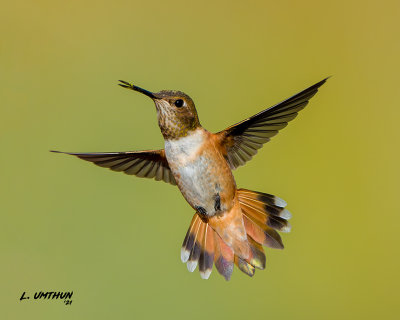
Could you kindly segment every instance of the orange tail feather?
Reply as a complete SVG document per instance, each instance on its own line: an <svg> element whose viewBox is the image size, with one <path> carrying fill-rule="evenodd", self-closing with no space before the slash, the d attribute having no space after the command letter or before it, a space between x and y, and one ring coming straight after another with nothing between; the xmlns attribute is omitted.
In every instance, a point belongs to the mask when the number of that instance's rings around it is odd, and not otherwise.
<svg viewBox="0 0 400 320"><path fill-rule="evenodd" d="M182 245L181 256L182 261L187 264L189 271L193 272L198 264L201 277L205 280L209 278L214 263L219 273L228 281L231 277L234 263L242 272L253 277L256 268L265 269L266 259L262 245L274 248L283 249L283 244L280 236L277 231L286 232L290 231L290 225L287 220L291 217L290 212L283 208L287 205L283 200L271 195L243 189L237 190L238 201L230 211L218 216L214 216L208 219L204 219L197 212L193 217L192 221Z"/></svg>

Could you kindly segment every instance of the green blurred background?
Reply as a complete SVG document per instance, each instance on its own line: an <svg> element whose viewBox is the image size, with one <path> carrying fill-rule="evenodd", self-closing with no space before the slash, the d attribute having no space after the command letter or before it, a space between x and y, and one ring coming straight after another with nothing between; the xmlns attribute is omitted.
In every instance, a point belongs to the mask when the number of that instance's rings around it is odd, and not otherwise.
<svg viewBox="0 0 400 320"><path fill-rule="evenodd" d="M0 318L5 319L322 319L398 319L399 279L399 154L399 94L398 83L400 44L398 37L400 5L398 1L196 1L39 1L17 0L3 3L0 14L1 112L0 123L1 261ZM133 177L103 169L74 158L48 152L51 148L66 151L119 151L162 148L163 142L157 123L154 105L147 97L124 90L116 85L118 79L131 81L149 90L178 89L188 93L196 103L202 123L209 131L218 131L290 96L329 75L333 75L298 118L262 149L252 161L235 172L238 186L274 194L286 199L293 216L291 233L282 235L286 248L282 251L267 250L267 269L250 278L236 270L228 283L214 270L209 281L202 280L197 271L191 275L180 261L180 248L193 212L176 188L161 182ZM23 291L31 295L40 291L74 291L72 306L66 306L60 301L18 301Z"/></svg>

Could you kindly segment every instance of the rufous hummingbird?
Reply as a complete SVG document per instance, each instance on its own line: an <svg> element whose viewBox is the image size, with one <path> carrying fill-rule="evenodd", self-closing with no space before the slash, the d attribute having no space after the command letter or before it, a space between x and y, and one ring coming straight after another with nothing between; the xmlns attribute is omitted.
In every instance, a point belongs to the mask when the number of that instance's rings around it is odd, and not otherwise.
<svg viewBox="0 0 400 320"><path fill-rule="evenodd" d="M277 197L269 194L237 188L232 171L250 160L260 148L297 116L298 112L304 108L322 85L326 82L326 78L299 93L247 119L216 133L211 133L201 126L193 100L183 92L166 90L154 93L120 80L122 87L140 92L152 99L156 107L159 126L165 141L165 148L160 150L135 151L103 153L67 153L101 166L132 175L160 180L177 186L186 200L195 211L181 249L181 261L187 264L189 271L193 272L198 264L201 277L205 280L209 278L214 263L219 273L229 280L233 271L234 264L247 275L254 276L255 268L264 269L266 262L263 246L274 248L283 249L283 243L277 231L289 232L291 227L288 221L292 215L285 207L287 202Z"/></svg>

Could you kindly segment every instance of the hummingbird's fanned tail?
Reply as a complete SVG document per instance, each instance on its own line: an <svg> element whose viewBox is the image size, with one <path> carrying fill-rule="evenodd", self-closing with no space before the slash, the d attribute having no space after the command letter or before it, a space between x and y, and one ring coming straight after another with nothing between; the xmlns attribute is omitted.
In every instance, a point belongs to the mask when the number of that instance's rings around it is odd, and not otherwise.
<svg viewBox="0 0 400 320"><path fill-rule="evenodd" d="M258 267L265 264L265 255L264 258L264 263L256 261L260 254L255 242L250 243L251 252L247 258L243 259L234 254L234 250L229 246L225 242L211 226L208 222L203 220L197 212L193 218L182 245L181 254L181 258L182 262L187 263L188 270L192 272L199 266L200 275L204 279L208 279L212 271L214 262L218 271L226 280L230 280L233 270L234 263L238 266L240 270L252 276L254 273L254 264ZM261 249L261 255L263 255L262 246ZM246 238L245 242L247 246Z"/></svg>
<svg viewBox="0 0 400 320"><path fill-rule="evenodd" d="M204 279L208 279L214 263L217 270L226 280L230 280L234 264L243 272L252 277L257 269L265 269L266 263L266 257L262 246L279 249L284 248L280 235L277 231L290 232L290 225L288 221L291 217L290 212L285 208L286 202L279 198L269 194L242 189L237 189L237 201L230 211L218 216L205 217L196 212L193 218L183 243L181 253L182 262L187 263L188 271L193 272L199 266L200 275Z"/></svg>

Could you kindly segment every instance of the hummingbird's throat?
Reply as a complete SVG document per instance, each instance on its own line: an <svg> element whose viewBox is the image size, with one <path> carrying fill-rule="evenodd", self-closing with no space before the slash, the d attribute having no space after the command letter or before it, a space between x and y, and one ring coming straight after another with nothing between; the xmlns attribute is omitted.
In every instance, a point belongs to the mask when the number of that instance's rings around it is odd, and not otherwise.
<svg viewBox="0 0 400 320"><path fill-rule="evenodd" d="M200 125L197 115L194 115L189 112L180 112L171 107L166 101L161 100L156 101L156 105L158 118L158 123L161 131L163 135L165 140L173 140L185 137L198 128Z"/></svg>

